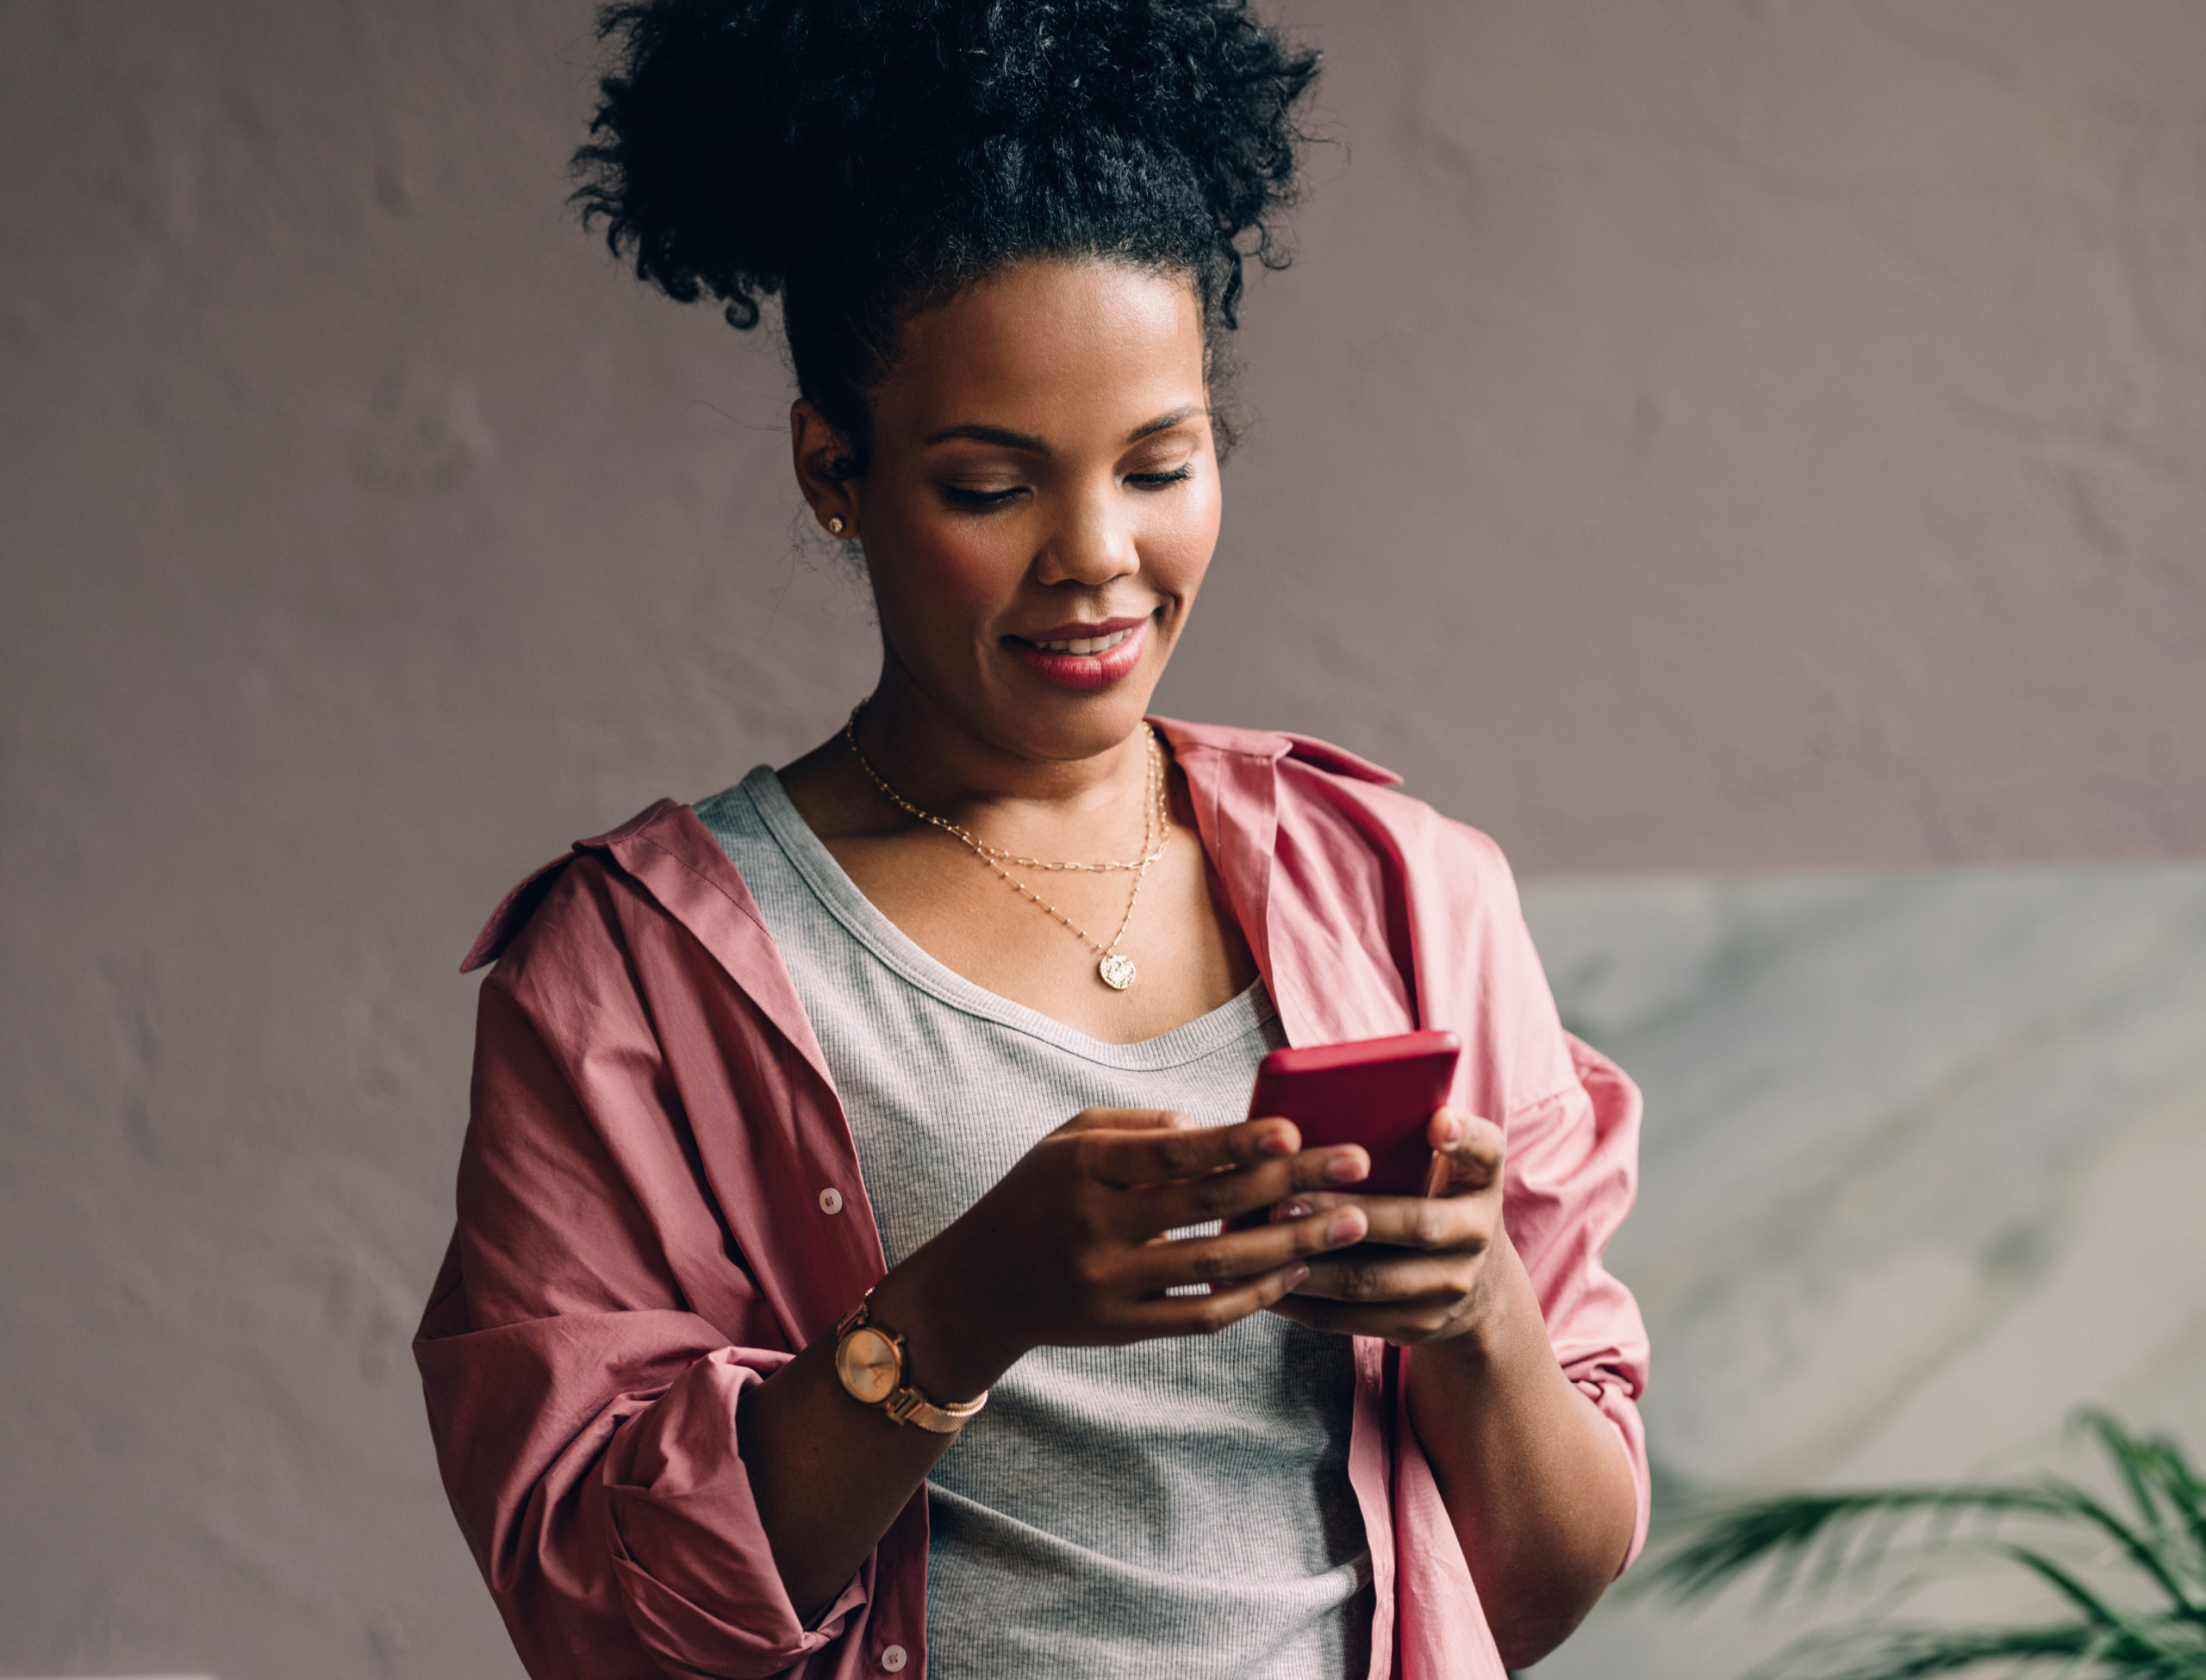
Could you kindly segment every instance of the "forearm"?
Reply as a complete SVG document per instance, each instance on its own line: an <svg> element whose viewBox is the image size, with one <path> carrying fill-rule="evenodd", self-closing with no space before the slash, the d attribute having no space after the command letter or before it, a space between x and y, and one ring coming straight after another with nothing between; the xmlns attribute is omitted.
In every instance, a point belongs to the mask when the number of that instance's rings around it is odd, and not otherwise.
<svg viewBox="0 0 2206 1680"><path fill-rule="evenodd" d="M860 1403L844 1389L835 1368L836 1337L831 1331L820 1336L770 1378L747 1390L742 1406L738 1443L783 1586L801 1618L809 1621L841 1591L957 1437L894 1422L876 1408ZM884 1279L873 1293L874 1316L906 1336L910 1381L931 1399L966 1400L993 1382L1001 1368L949 1346L950 1334L927 1309L934 1295L919 1277L925 1251Z"/></svg>
<svg viewBox="0 0 2206 1680"><path fill-rule="evenodd" d="M1407 1353L1409 1415L1442 1492L1505 1661L1511 1668L1528 1666L1557 1646L1587 1613L1620 1567L1635 1528L1637 1491L1616 1429L1561 1372L1547 1337L1536 1292L1518 1256L1504 1236L1488 1254L1490 1300L1471 1330L1418 1346Z"/></svg>

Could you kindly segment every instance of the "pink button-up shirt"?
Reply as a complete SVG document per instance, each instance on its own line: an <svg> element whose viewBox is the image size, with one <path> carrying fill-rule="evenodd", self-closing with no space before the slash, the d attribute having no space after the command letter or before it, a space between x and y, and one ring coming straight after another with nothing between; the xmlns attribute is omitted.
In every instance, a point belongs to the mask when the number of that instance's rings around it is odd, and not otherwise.
<svg viewBox="0 0 2206 1680"><path fill-rule="evenodd" d="M925 1670L927 1500L916 1494L828 1613L807 1627L782 1589L737 1448L738 1395L826 1331L885 1269L845 1116L791 981L740 876L688 807L665 800L528 878L493 915L464 966L498 961L482 988L472 1109L458 1176L458 1225L414 1345L443 1477L459 1522L534 1680L793 1675L836 1680ZM1637 1409L1648 1353L1636 1305L1599 1258L1634 1198L1638 1094L1617 1067L1561 1030L1505 862L1490 839L1387 787L1398 779L1320 742L1157 719L1191 791L1200 832L1293 1044L1318 1043L1439 1026L1465 1041L1452 1104L1499 1121L1508 1138L1504 1210L1563 1371L1616 1426L1638 1485L1635 1555L1645 1535L1648 1481ZM1376 1588L1371 1675L1414 1680L1502 1680L1504 1672L1454 1529L1403 1403L1399 1352L1357 1337L1349 1474L1365 1522Z"/></svg>

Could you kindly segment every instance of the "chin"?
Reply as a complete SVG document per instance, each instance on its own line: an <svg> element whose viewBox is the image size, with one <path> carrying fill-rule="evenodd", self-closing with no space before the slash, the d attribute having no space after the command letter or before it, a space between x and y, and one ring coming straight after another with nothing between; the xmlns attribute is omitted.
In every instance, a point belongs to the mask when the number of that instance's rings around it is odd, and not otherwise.
<svg viewBox="0 0 2206 1680"><path fill-rule="evenodd" d="M1094 756L1119 747L1140 727L1156 683L1138 672L1106 689L1086 692L1054 688L1038 694L1031 680L995 696L994 734L1036 757L1068 762Z"/></svg>

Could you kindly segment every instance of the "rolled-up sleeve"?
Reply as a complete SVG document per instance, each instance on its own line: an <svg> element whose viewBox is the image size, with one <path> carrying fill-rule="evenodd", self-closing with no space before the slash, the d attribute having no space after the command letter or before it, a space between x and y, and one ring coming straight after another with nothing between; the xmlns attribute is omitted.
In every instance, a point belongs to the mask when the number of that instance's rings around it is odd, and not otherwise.
<svg viewBox="0 0 2206 1680"><path fill-rule="evenodd" d="M1623 1563L1627 1568L1645 1544L1652 1493L1643 1428L1637 1403L1648 1376L1649 1342L1642 1316L1630 1291L1606 1270L1602 1254L1635 1201L1641 1097L1631 1080L1598 1050L1565 1035L1575 1076L1569 1085L1523 1107L1506 1118L1505 1218L1538 1294L1551 1346L1565 1373L1615 1426L1630 1465L1638 1498L1634 1535Z"/></svg>
<svg viewBox="0 0 2206 1680"><path fill-rule="evenodd" d="M870 1590L870 1564L808 1628L782 1590L737 1445L741 1392L787 1362L787 1347L738 1346L684 1298L669 1245L725 1247L705 1198L661 1195L665 1176L695 1173L645 1008L614 976L534 997L504 964L482 987L470 1121L459 1172L458 1223L415 1343L440 1468L454 1510L524 1663L535 1680L614 1680L663 1675L758 1677L788 1671L836 1640ZM670 1209L687 1206L704 1230L669 1230ZM729 1254L720 1266L739 1297L745 1275ZM586 1013L587 1022L545 1020L550 1009Z"/></svg>

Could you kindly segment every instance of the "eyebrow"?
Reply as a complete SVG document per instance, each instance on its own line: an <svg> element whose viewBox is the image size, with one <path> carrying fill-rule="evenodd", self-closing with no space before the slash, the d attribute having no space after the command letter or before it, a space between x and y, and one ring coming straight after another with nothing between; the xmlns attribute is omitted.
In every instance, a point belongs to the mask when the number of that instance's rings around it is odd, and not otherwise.
<svg viewBox="0 0 2206 1680"><path fill-rule="evenodd" d="M963 439L985 443L1044 457L1054 453L1043 439L1005 427L976 423L954 426L928 436L924 444L930 447L946 441ZM1203 412L1200 405L1188 405L1150 420L1131 432L1124 441L1130 445L1177 426Z"/></svg>
<svg viewBox="0 0 2206 1680"><path fill-rule="evenodd" d="M1188 405L1150 420L1131 432L1125 440L1129 445L1161 432L1168 430L1204 412L1199 405Z"/></svg>
<svg viewBox="0 0 2206 1680"><path fill-rule="evenodd" d="M1052 452L1041 439L1008 428L982 424L966 424L949 428L929 436L925 441L925 446L932 446L945 441L966 439L994 445L1029 453L1047 456Z"/></svg>

